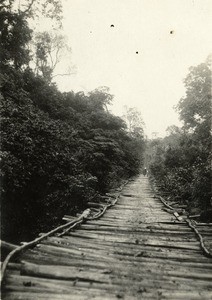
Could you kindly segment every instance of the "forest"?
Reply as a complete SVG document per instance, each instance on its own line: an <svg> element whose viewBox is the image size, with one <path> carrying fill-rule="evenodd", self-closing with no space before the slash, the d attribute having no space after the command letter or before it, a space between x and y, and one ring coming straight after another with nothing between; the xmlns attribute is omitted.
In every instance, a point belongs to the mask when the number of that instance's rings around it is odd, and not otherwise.
<svg viewBox="0 0 212 300"><path fill-rule="evenodd" d="M205 62L197 66L191 67L187 76L184 81L186 92L185 96L181 99L175 108L179 114L180 118L183 123L182 127L172 126L167 128L167 136L163 139L156 139L148 142L148 153L147 158L149 165L150 171L160 189L161 192L168 194L168 198L172 201L176 201L185 206L190 215L200 215L200 221L212 221L211 183L211 162L212 156L211 149L211 100L212 80L211 73L212 55L209 55Z"/></svg>
<svg viewBox="0 0 212 300"><path fill-rule="evenodd" d="M35 35L28 23L33 14L40 13L60 24L61 8L60 1L41 1L39 5L33 0L25 7L16 9L13 1L2 0L0 14L0 45L1 57L0 61L1 105L1 193L2 239L15 242L22 240L27 240L59 223L65 213L74 214L80 209L86 207L86 203L92 198L104 193L120 185L122 181L130 178L140 172L144 164L145 155L150 175L163 192L167 192L170 199L186 204L188 211L192 214L200 213L205 220L211 220L211 87L211 56L202 64L190 68L190 72L185 80L186 94L179 102L176 108L183 123L183 127L170 126L166 138L146 141L142 123L136 110L128 109L125 120L112 114L108 108L113 99L108 87L99 87L88 93L72 91L70 82L70 92L61 92L53 81L55 63L48 61L53 45L61 45L62 37L58 39L46 33Z"/></svg>
<svg viewBox="0 0 212 300"><path fill-rule="evenodd" d="M46 230L59 223L65 213L73 214L79 209L85 207L89 199L118 186L121 182L138 173L142 163L144 147L144 139L143 128L138 126L134 110L129 110L127 117L131 125L130 131L127 127L126 122L110 113L108 107L113 98L107 87L97 88L86 95L82 92L74 93L73 91L62 93L52 81L53 69L47 58L50 44L54 42L50 38L46 44L37 39L33 40L33 33L28 24L29 12L34 7L28 7L26 11L15 11L13 7L13 1L3 1L5 4L0 11L1 45L1 170L1 201L2 223L2 239L11 241L26 240L37 234ZM35 52L29 51L31 42L35 43ZM49 5L55 8L55 1L49 1ZM60 13L59 5L56 12ZM51 12L48 7L47 14Z"/></svg>

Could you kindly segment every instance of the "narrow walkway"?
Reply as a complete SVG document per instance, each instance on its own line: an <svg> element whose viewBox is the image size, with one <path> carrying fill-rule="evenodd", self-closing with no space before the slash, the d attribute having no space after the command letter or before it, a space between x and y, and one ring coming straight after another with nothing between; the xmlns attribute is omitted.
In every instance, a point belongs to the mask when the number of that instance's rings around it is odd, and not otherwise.
<svg viewBox="0 0 212 300"><path fill-rule="evenodd" d="M62 237L50 237L34 248L23 253L20 259L21 263L11 263L7 272L6 281L6 289L1 299L28 299L32 300L39 299L71 299L75 300L98 299L106 300L117 299L193 299L212 299L212 259L206 258L202 253L195 235L187 225L176 220L174 216L162 210L164 205L154 197L147 178L140 175L137 179L126 185L116 205L107 211L101 219L87 222L79 228Z"/></svg>

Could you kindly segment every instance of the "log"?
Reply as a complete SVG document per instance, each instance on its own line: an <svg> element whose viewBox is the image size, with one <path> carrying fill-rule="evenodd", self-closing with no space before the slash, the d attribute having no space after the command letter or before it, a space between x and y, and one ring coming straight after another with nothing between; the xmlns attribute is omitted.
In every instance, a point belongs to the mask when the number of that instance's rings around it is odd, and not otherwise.
<svg viewBox="0 0 212 300"><path fill-rule="evenodd" d="M136 276L137 274L136 280L129 274L125 271L117 272L112 272L106 269L100 272L104 274L121 275L113 281L113 285L105 283L99 282L93 282L91 286L90 281L84 281L80 280L74 281L44 278L40 277L22 275L22 277L15 275L11 275L7 280L10 290L13 285L15 291L20 290L26 291L30 289L30 292L33 287L41 288L36 291L38 292L42 292L42 289L48 288L51 293L54 292L58 293L62 291L71 293L75 290L81 291L83 287L91 289L95 293L98 289L103 290L106 292L116 289L123 284L127 286L134 284L134 287L139 286L141 279L141 274L137 271ZM155 277L150 281L148 275L146 278L142 278L142 284L149 289L153 289L158 288L162 285L166 290L167 292L176 289L180 285L181 290L188 290L195 287L195 282L192 282L192 279L184 278L179 278L179 279L172 277L163 276L163 278ZM201 281L199 290L207 290L210 286L207 281ZM76 272L83 272L76 268ZM178 281L173 283L173 279ZM96 271L99 272L99 270Z"/></svg>
<svg viewBox="0 0 212 300"><path fill-rule="evenodd" d="M98 283L105 282L107 283L109 280L109 275L107 274L103 274L99 272L83 271L82 269L80 272L74 268L65 266L57 266L57 268L54 267L56 266L48 265L38 265L30 263L24 263L21 268L21 274L24 275L40 277L47 278L55 279L72 280L76 280L76 279L85 281L90 282L94 282Z"/></svg>
<svg viewBox="0 0 212 300"><path fill-rule="evenodd" d="M10 252L15 250L18 246L19 245L15 245L11 243L9 243L5 241L0 241L1 249L0 253L1 257L1 261L2 259L3 261Z"/></svg>
<svg viewBox="0 0 212 300"><path fill-rule="evenodd" d="M211 300L211 293L210 291L206 292L208 291L175 291L174 293L172 292L164 291L160 293L162 294L161 295L162 299L166 299L171 300L171 299L178 300L197 300L202 299L207 300Z"/></svg>
<svg viewBox="0 0 212 300"><path fill-rule="evenodd" d="M72 219L65 217L63 217L62 220L68 222L70 222Z"/></svg>
<svg viewBox="0 0 212 300"><path fill-rule="evenodd" d="M103 208L104 206L104 204L91 202L88 202L87 205L93 207L100 208L98 207Z"/></svg>
<svg viewBox="0 0 212 300"><path fill-rule="evenodd" d="M74 281L76 280L97 283L110 283L111 273L113 274L113 271L109 272L98 270L84 269L86 270L71 267L63 266L57 266L57 268L53 265L37 265L29 263L25 263L22 267L21 272L22 275L33 276L33 277L54 279ZM212 287L211 281L212 277L212 273L204 274L206 273L195 272L175 271L177 270L172 271L170 270L164 271L157 268L152 270L145 269L145 278L157 278L163 279L169 282L174 278L177 281L182 282L192 282L192 280L205 280ZM130 277L126 277L126 273L119 273L119 277L113 275L113 281L116 284L125 283L132 284L135 280L131 274L127 275ZM144 275L142 274L136 274L137 281L139 282Z"/></svg>
<svg viewBox="0 0 212 300"><path fill-rule="evenodd" d="M95 268L103 270L107 267L107 268L111 268L117 272L125 271L133 268L133 274L142 273L146 265L153 269L160 269L164 262L164 258L157 257L153 259L146 257L139 261L132 259L121 264L114 264L114 261L112 262L105 261L102 257L98 259L90 256L86 256L86 260L82 260L82 258L74 256L70 257L58 256L51 256L51 260L49 263L49 259L46 255L42 255L41 254L36 258L29 257L29 258L25 257L28 261L33 263L40 264L51 264L57 266L59 265L72 266L80 268ZM176 269L193 270L194 273L198 268L202 273L205 270L211 274L211 265L208 264L208 261L203 262L199 262L197 257L191 261L179 259L180 260L174 259L169 258L165 260L166 264L165 263L166 268L165 269L169 270L174 268Z"/></svg>
<svg viewBox="0 0 212 300"><path fill-rule="evenodd" d="M77 295L73 290L72 294L56 294L45 292L47 293L39 293L39 294L27 292L10 292L6 293L6 298L4 298L4 293L3 295L3 299L11 300L15 300L19 299L24 300L41 300L39 299L46 300L85 300L85 296L83 295ZM108 300L107 296L106 295L106 299L103 294L99 299L104 300ZM111 300L117 300L117 297L112 295L110 297ZM40 298L34 298L38 296Z"/></svg>
<svg viewBox="0 0 212 300"><path fill-rule="evenodd" d="M179 212L174 211L176 212L173 213L176 218L180 221L184 220L183 219L178 213Z"/></svg>
<svg viewBox="0 0 212 300"><path fill-rule="evenodd" d="M20 246L11 251L8 255L4 261L2 265L1 275L1 284L2 284L6 270L7 265L13 256L19 253L25 249L29 248L33 246L34 246L47 237L61 230L66 228L74 223L75 221L70 221L70 222L64 225L62 225L50 231L42 236L37 238L34 240L30 242ZM85 218L89 215L90 212L89 208L82 213L76 221L79 221L84 219Z"/></svg>
<svg viewBox="0 0 212 300"><path fill-rule="evenodd" d="M4 251L10 252L11 251L17 248L19 246L17 245L3 241L2 239L0 242L1 249Z"/></svg>
<svg viewBox="0 0 212 300"><path fill-rule="evenodd" d="M212 289L212 261L202 255L196 238L194 234L185 222L175 220L172 209L172 215L162 211L163 204L157 200L152 198L152 193L147 184L147 179L142 177L137 182L130 185L123 190L123 194L134 196L132 197L120 197L118 205L106 212L101 220L95 221L86 219L86 224L82 225L80 229L60 238L54 236L40 242L39 247L27 251L21 257L28 261L23 263L21 268L22 276L18 276L17 270L8 270L7 283L6 289L11 290L19 299L54 299L54 296L65 300L67 294L71 295L69 299L75 299L79 296L90 299L109 299L125 297L126 299L179 299L195 299L197 294L204 299L208 299L207 291ZM30 287L20 284L26 279L35 283L30 292ZM141 197L137 194L137 189L142 191ZM120 290L125 292L116 294ZM203 230L207 231L204 225Z"/></svg>
<svg viewBox="0 0 212 300"><path fill-rule="evenodd" d="M197 215L190 215L187 217L192 218L199 218L200 216L200 214L195 214Z"/></svg>
<svg viewBox="0 0 212 300"><path fill-rule="evenodd" d="M69 219L74 220L76 219L76 216L66 215L64 215L64 217Z"/></svg>

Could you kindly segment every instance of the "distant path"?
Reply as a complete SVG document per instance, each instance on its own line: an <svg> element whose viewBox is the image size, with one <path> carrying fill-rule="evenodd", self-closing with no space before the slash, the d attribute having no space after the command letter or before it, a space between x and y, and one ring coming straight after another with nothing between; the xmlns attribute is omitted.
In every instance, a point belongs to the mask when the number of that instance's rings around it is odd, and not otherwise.
<svg viewBox="0 0 212 300"><path fill-rule="evenodd" d="M203 256L196 238L194 234L186 224L178 222L174 216L162 210L164 206L158 199L154 198L147 178L142 175L125 186L116 205L108 210L100 220L88 221L78 229L62 237L50 237L32 250L27 251L21 255L21 264L11 263L6 278L6 291L3 295L3 299L28 299L32 300L39 299L71 299L75 300L96 299L181 299L185 300L206 299L212 299L212 260Z"/></svg>

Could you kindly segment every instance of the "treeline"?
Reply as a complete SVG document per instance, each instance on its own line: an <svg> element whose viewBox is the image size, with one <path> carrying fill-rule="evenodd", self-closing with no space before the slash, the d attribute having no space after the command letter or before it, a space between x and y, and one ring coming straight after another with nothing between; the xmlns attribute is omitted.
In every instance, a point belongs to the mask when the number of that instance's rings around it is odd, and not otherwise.
<svg viewBox="0 0 212 300"><path fill-rule="evenodd" d="M88 199L118 185L123 180L138 173L142 162L142 154L144 143L143 134L134 136L127 129L126 123L120 118L108 112L107 106L113 100L107 88L103 87L95 90L86 95L82 92L77 93L71 92L61 93L56 86L44 77L35 74L29 66L31 57L28 50L31 34L24 14L12 12L6 7L0 12L1 26L1 92L1 191L2 239L13 241L27 239L59 222L65 213L71 214L86 206Z"/></svg>
<svg viewBox="0 0 212 300"><path fill-rule="evenodd" d="M163 139L156 139L151 141L148 146L149 152L148 158L150 171L163 192L168 192L170 198L186 205L191 214L204 212L201 216L205 216L204 220L208 219L212 220L211 184L211 99L211 87L212 83L211 76L211 56L205 62L195 67L191 67L188 75L185 80L186 94L179 102L176 108L183 123L183 127L172 126L168 128L169 135Z"/></svg>

